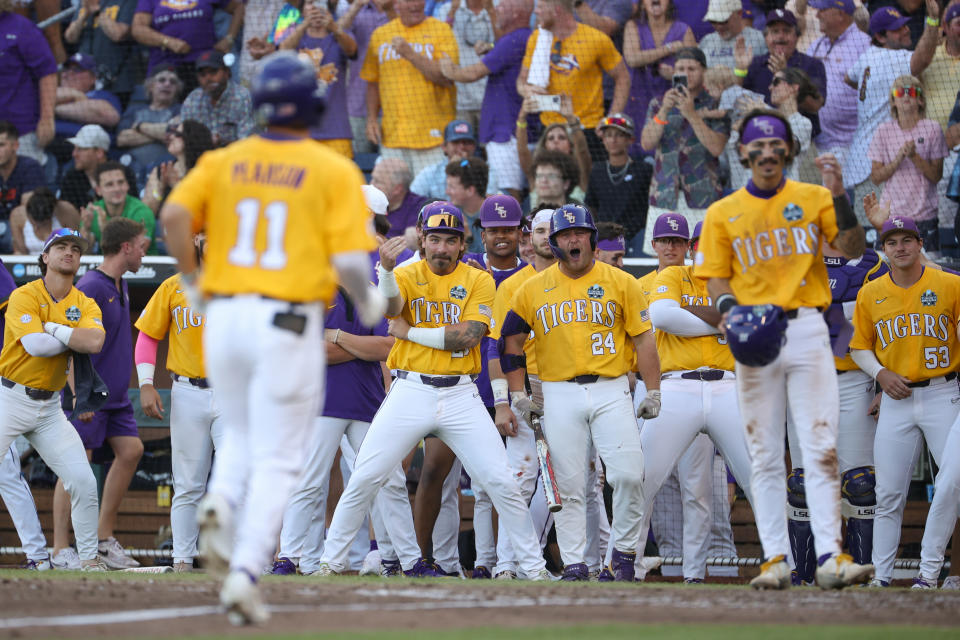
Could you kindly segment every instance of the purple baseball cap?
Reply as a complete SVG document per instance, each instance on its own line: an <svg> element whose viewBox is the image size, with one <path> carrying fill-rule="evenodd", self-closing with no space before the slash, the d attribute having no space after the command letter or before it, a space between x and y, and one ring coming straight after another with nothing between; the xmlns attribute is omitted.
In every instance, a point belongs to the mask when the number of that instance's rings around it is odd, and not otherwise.
<svg viewBox="0 0 960 640"><path fill-rule="evenodd" d="M517 200L510 195L498 194L486 198L481 206L479 213L480 228L505 227L517 227L523 224L522 210Z"/></svg>
<svg viewBox="0 0 960 640"><path fill-rule="evenodd" d="M954 4L947 9L944 16L942 24L946 25L953 21L955 18L960 17L960 4Z"/></svg>
<svg viewBox="0 0 960 640"><path fill-rule="evenodd" d="M88 243L78 231L65 227L52 232L48 237L44 245L41 253L47 253L50 248L55 244L69 242L76 244L81 247L82 252L86 252L88 248Z"/></svg>
<svg viewBox="0 0 960 640"><path fill-rule="evenodd" d="M447 201L436 201L426 205L421 209L420 216L422 223L422 232L424 236L432 232L465 234L464 216L458 207Z"/></svg>
<svg viewBox="0 0 960 640"><path fill-rule="evenodd" d="M692 240L698 239L701 235L703 225L703 221L698 221L695 226L691 239Z"/></svg>
<svg viewBox="0 0 960 640"><path fill-rule="evenodd" d="M797 27L797 20L795 15L790 10L782 9L776 9L767 13L766 18L766 24L769 25L776 22L781 22L789 25L793 27Z"/></svg>
<svg viewBox="0 0 960 640"><path fill-rule="evenodd" d="M834 8L838 9L848 14L852 15L856 9L853 0L810 0L809 6L815 9L821 10L825 9Z"/></svg>
<svg viewBox="0 0 960 640"><path fill-rule="evenodd" d="M869 30L871 35L875 35L882 32L898 30L909 22L909 18L904 16L894 7L887 6L879 9L872 14L869 23Z"/></svg>
<svg viewBox="0 0 960 640"><path fill-rule="evenodd" d="M96 66L95 58L85 53L77 52L68 58L64 63L64 67L74 67L88 71L95 72Z"/></svg>
<svg viewBox="0 0 960 640"><path fill-rule="evenodd" d="M921 237L916 223L913 219L901 216L891 216L883 223L880 233L880 242L883 243L888 236L896 233L901 232L913 235L919 239Z"/></svg>
<svg viewBox="0 0 960 640"><path fill-rule="evenodd" d="M677 237L686 240L690 239L688 222L685 217L676 213L666 213L659 216L655 222L653 232L653 239L657 239L669 237Z"/></svg>

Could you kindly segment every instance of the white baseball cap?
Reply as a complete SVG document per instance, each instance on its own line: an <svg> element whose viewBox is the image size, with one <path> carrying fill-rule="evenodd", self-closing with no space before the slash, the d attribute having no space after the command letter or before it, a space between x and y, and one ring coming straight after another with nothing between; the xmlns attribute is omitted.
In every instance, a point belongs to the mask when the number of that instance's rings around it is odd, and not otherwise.
<svg viewBox="0 0 960 640"><path fill-rule="evenodd" d="M387 196L379 189L371 184L362 185L363 194L368 208L375 214L383 215L387 213L388 201Z"/></svg>
<svg viewBox="0 0 960 640"><path fill-rule="evenodd" d="M742 0L710 0L708 10L703 19L708 22L726 22L733 13L740 12L743 10Z"/></svg>
<svg viewBox="0 0 960 640"><path fill-rule="evenodd" d="M543 224L550 224L552 216L554 212L554 209L542 209L536 213L533 219L531 224L531 228L534 228Z"/></svg>
<svg viewBox="0 0 960 640"><path fill-rule="evenodd" d="M89 124L83 126L74 137L66 140L78 148L99 148L105 151L110 148L110 139L109 134L99 125L93 124Z"/></svg>

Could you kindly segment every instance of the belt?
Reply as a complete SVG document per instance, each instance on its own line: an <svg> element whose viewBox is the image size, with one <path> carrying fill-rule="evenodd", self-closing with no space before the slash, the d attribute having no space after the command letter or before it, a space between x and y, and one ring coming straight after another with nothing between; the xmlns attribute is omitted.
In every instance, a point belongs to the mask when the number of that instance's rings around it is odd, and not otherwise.
<svg viewBox="0 0 960 640"><path fill-rule="evenodd" d="M724 378L728 372L723 370L711 369L698 369L681 373L680 378L689 380L712 381L717 381Z"/></svg>
<svg viewBox="0 0 960 640"><path fill-rule="evenodd" d="M23 389L28 397L35 400L47 400L53 397L57 393L54 391L46 390L27 387L6 378L0 378L0 384L6 388L13 389L18 386Z"/></svg>
<svg viewBox="0 0 960 640"><path fill-rule="evenodd" d="M804 309L809 309L817 311L822 313L823 309L816 307L800 307L802 308L793 309L785 311L785 316L789 319L794 319L798 318L800 311Z"/></svg>
<svg viewBox="0 0 960 640"><path fill-rule="evenodd" d="M440 388L447 388L459 385L468 381L473 382L477 379L477 375L429 376L413 372L409 372L404 370L397 370L397 377L401 379L406 379L423 384Z"/></svg>
<svg viewBox="0 0 960 640"><path fill-rule="evenodd" d="M956 379L958 375L957 372L951 372L944 376L932 378L917 382L907 383L908 388L921 388L930 386L932 384L939 384L951 381Z"/></svg>
<svg viewBox="0 0 960 640"><path fill-rule="evenodd" d="M211 386L206 378L189 378L175 374L171 374L174 381L183 382L187 382L192 385L199 388L203 389L207 389Z"/></svg>
<svg viewBox="0 0 960 640"><path fill-rule="evenodd" d="M600 379L600 375L579 375L581 376L576 376L567 380L567 382L573 382L577 384L591 384L595 383Z"/></svg>

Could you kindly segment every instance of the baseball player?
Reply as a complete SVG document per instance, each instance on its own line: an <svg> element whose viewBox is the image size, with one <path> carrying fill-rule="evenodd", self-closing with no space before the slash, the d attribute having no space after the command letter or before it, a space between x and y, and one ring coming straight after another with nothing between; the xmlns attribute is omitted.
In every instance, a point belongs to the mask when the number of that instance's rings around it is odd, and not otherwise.
<svg viewBox="0 0 960 640"><path fill-rule="evenodd" d="M312 425L323 397L323 315L336 290L338 276L349 294L364 325L371 326L381 318L385 303L370 283L369 251L375 247L369 216L361 195L362 175L352 162L311 140L308 134L324 107L313 65L290 52L278 52L264 59L252 83L253 106L266 124L265 132L203 155L196 165L171 192L161 212L169 253L177 259L183 287L191 296L198 280L193 235L206 230L207 248L201 284L203 295L211 298L206 310L203 343L208 376L216 391L224 422L223 444L214 464L208 493L199 506L199 550L211 572L227 575L219 596L233 624L258 623L269 618L255 582L262 568L272 560L283 511L300 475Z"/></svg>
<svg viewBox="0 0 960 640"><path fill-rule="evenodd" d="M154 385L154 379L158 344L165 336L169 336L166 365L172 376L170 416L171 450L174 492L170 514L173 542L173 569L178 573L191 571L197 552L197 507L204 493L214 454L222 448L224 427L222 415L207 376L203 355L202 334L206 318L193 307L184 290L180 274L175 274L164 281L155 291L135 324L139 332L135 349L135 360L139 383L141 405L146 415L158 419L163 419L163 403ZM204 240L198 235L195 246L198 264L202 265Z"/></svg>
<svg viewBox="0 0 960 640"><path fill-rule="evenodd" d="M945 549L960 515L960 420L955 420L945 443L942 456L943 463L936 477L936 490L928 515L921 544L921 561L918 576L914 582L913 589L936 589L939 575L943 566ZM942 588L948 588L946 580Z"/></svg>
<svg viewBox="0 0 960 640"><path fill-rule="evenodd" d="M643 498L642 491L643 459L627 375L637 364L648 390L639 412L643 418L654 418L660 409L659 368L646 305L637 281L625 272L595 260L596 228L589 210L577 205L565 205L552 213L550 245L560 261L526 282L515 294L501 331L505 343L501 364L507 376L514 410L526 413L537 408L527 396L524 385L523 345L532 332L543 392L544 433L548 442L564 509L555 515L558 542L564 564L564 581L588 580L588 568L585 562L585 500L589 442L593 442L607 468L607 479L613 487L613 536L616 541L611 568L617 580L633 581Z"/></svg>
<svg viewBox="0 0 960 640"><path fill-rule="evenodd" d="M820 253L823 239L850 259L863 254L865 238L835 173L823 172L830 189L785 179L784 170L797 151L789 123L777 111L755 110L746 115L739 129L741 162L750 168L753 176L746 186L712 205L707 212L694 269L694 276L708 280L708 292L721 316L721 328L732 308L736 323L746 323L758 316L770 321L738 334L734 352L739 403L751 456L753 505L766 562L751 583L757 589L782 589L790 586L789 543L785 505L784 428L788 404L794 418L804 459L807 499L818 562L816 581L823 588L839 588L868 580L873 566L855 564L849 555L841 553L839 483L836 452L838 412L838 390L827 326L821 313L831 302L827 272ZM766 304L779 308L757 308L737 306ZM787 340L781 350L781 326Z"/></svg>
<svg viewBox="0 0 960 640"><path fill-rule="evenodd" d="M61 409L59 392L65 385L69 350L79 353L97 353L102 348L105 335L100 312L96 304L73 286L73 279L80 265L80 258L88 243L74 230L65 228L53 232L48 238L39 259L42 277L15 290L10 296L6 311L3 349L0 356L0 451L6 451L17 435L24 435L48 466L62 481L71 499L71 512L81 569L88 571L106 571L99 558L97 533L98 515L97 485L80 437Z"/></svg>
<svg viewBox="0 0 960 640"><path fill-rule="evenodd" d="M625 245L624 230L623 226L618 223L605 221L597 222L598 234L598 241L597 246L596 259L605 263L622 269L624 264L623 259L625 255Z"/></svg>
<svg viewBox="0 0 960 640"><path fill-rule="evenodd" d="M876 380L883 390L874 443L874 460L876 471L876 511L873 530L873 561L877 571L871 586L888 586L892 577L912 464L920 450L922 437L938 465L943 463L948 434L960 411L956 368L958 349L957 324L960 319L960 278L937 269L925 268L919 259L924 244L912 218L892 216L881 227L880 242L889 262L889 273L864 285L857 298L853 319L854 333L850 346L852 358L865 373ZM955 518L947 523L936 523L935 527L954 527Z"/></svg>
<svg viewBox="0 0 960 640"><path fill-rule="evenodd" d="M460 262L465 248L463 214L449 202L437 201L422 210L422 261L394 270L396 257L403 248L403 238L391 238L380 247L379 288L389 302L390 333L397 338L386 365L398 375L374 419L357 455L353 477L337 505L317 574L330 575L344 570L347 550L377 489L383 484L392 468L426 434L433 433L453 450L472 478L490 496L516 551L520 573L532 580L549 580L528 509L509 467L506 452L493 423L486 412L473 381L481 368L480 340L488 331L495 291L493 279L487 273Z"/></svg>

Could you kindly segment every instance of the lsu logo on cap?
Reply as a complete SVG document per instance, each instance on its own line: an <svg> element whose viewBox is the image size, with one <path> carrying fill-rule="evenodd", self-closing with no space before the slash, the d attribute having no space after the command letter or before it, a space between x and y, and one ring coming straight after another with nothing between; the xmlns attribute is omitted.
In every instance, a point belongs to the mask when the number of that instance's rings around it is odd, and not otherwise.
<svg viewBox="0 0 960 640"><path fill-rule="evenodd" d="M751 125L756 128L761 130L766 136L772 136L775 132L774 128L772 124L766 120L759 118L755 118L751 120Z"/></svg>
<svg viewBox="0 0 960 640"><path fill-rule="evenodd" d="M782 212L784 217L787 221L792 222L799 220L803 217L803 209L794 203L789 203Z"/></svg>
<svg viewBox="0 0 960 640"><path fill-rule="evenodd" d="M921 296L921 304L924 306L932 306L936 305L937 301L937 296L932 290L928 289Z"/></svg>
<svg viewBox="0 0 960 640"><path fill-rule="evenodd" d="M675 231L678 231L679 227L679 223L675 218L669 217L671 218L667 218L667 222L671 229Z"/></svg>
<svg viewBox="0 0 960 640"><path fill-rule="evenodd" d="M901 218L895 217L891 219L891 223L895 226L899 228L903 228L904 224L903 220Z"/></svg>
<svg viewBox="0 0 960 640"><path fill-rule="evenodd" d="M501 204L497 203L495 206L495 210L499 217L504 218L508 217L508 212Z"/></svg>
<svg viewBox="0 0 960 640"><path fill-rule="evenodd" d="M565 211L564 213L564 217L569 223L573 224L576 222L576 218L572 211Z"/></svg>
<svg viewBox="0 0 960 640"><path fill-rule="evenodd" d="M587 293L588 297L598 299L603 297L605 292L603 288L599 285L594 284L587 289Z"/></svg>

